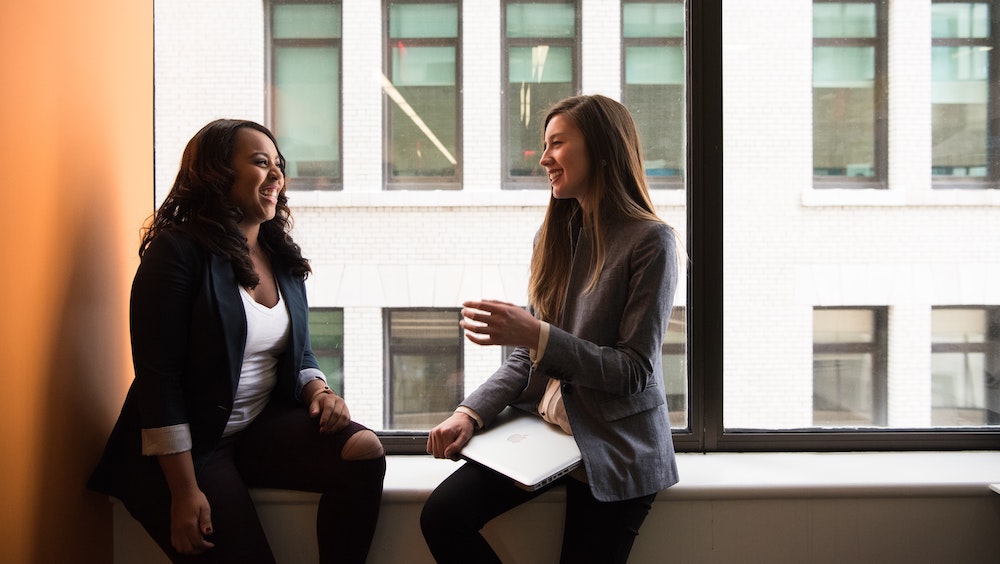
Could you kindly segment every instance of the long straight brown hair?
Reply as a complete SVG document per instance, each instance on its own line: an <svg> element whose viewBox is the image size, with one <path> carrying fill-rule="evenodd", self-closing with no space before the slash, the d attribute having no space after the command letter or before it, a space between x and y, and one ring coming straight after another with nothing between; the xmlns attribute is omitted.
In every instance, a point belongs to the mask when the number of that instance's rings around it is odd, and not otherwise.
<svg viewBox="0 0 1000 564"><path fill-rule="evenodd" d="M555 116L561 115L571 121L582 133L591 168L589 172L590 185L583 206L575 199L556 199L552 195L532 255L529 283L529 301L539 319L549 322L558 322L565 298L572 254L570 232L571 223L580 214L583 228L591 233L595 246L588 290L592 290L605 266L609 220L628 218L647 221L662 222L653 209L645 174L641 145L635 125L628 110L620 103L602 95L581 95L567 98L555 104L548 112L543 124L543 131Z"/></svg>

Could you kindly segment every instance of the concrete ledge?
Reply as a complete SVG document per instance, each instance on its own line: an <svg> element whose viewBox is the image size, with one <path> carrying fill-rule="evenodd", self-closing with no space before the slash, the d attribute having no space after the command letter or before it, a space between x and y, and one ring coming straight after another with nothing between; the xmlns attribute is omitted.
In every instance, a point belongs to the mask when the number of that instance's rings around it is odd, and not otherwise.
<svg viewBox="0 0 1000 564"><path fill-rule="evenodd" d="M680 483L660 494L638 538L630 562L768 562L774 564L808 562L995 562L1000 549L1000 452L812 453L753 453L679 454ZM418 516L428 492L463 463L402 454L388 458L382 513L369 562L432 563L419 531ZM565 493L559 487L491 522L483 532L506 562L544 564L557 561ZM279 563L316 563L315 545L301 537L312 533L318 494L280 490L259 489L251 492ZM114 505L115 563L153 564L167 561L144 532L117 501Z"/></svg>
<svg viewBox="0 0 1000 564"><path fill-rule="evenodd" d="M1000 481L1000 451L964 451L959 452L799 453L758 453L678 454L681 482L659 494L657 501L684 500L751 499L848 497L983 496ZM422 502L439 483L464 463L434 459L428 456L400 455L388 457L384 491L385 502ZM262 489L254 491L254 499L261 503L314 503L319 496L313 493ZM553 501L562 500L562 494L556 490L551 497Z"/></svg>

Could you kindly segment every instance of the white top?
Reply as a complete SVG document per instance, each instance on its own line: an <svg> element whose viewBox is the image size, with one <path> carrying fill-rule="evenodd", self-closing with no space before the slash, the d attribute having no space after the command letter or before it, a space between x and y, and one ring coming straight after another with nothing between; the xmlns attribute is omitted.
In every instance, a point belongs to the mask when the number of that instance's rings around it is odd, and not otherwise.
<svg viewBox="0 0 1000 564"><path fill-rule="evenodd" d="M269 308L255 301L241 285L240 292L243 303L247 322L247 336L241 373L234 400L234 407L223 436L227 436L246 428L264 408L276 383L276 369L279 357L285 350L290 328L290 318L279 288L277 305Z"/></svg>

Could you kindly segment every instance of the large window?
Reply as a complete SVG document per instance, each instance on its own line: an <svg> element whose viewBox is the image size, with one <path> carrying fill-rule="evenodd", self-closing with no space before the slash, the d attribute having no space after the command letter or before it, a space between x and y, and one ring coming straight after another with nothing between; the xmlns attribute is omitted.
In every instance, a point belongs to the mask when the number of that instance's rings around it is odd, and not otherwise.
<svg viewBox="0 0 1000 564"><path fill-rule="evenodd" d="M651 187L683 188L685 152L685 95L684 6L681 0L653 2L628 0L622 3L623 70L623 102L630 110L638 128L643 146L646 173Z"/></svg>
<svg viewBox="0 0 1000 564"><path fill-rule="evenodd" d="M392 1L386 7L387 33L385 64L387 68L384 89L386 93L386 143L387 165L386 176L389 188L459 188L459 138L458 117L461 111L458 71L460 67L459 32L459 5L455 2L424 2Z"/></svg>
<svg viewBox="0 0 1000 564"><path fill-rule="evenodd" d="M932 69L931 101L932 105L932 170L935 177L935 187L995 187L999 172L989 164L996 161L996 143L990 143L991 135L996 135L995 82L997 58L994 53L995 13L992 2L949 2L935 1L932 7Z"/></svg>
<svg viewBox="0 0 1000 564"><path fill-rule="evenodd" d="M539 164L541 156L541 122L547 109L560 99L577 93L578 87L578 30L577 4L573 1L548 1L522 2L506 1L504 5L504 29L506 64L506 85L504 97L506 152L506 181L511 188L546 187L544 171Z"/></svg>
<svg viewBox="0 0 1000 564"><path fill-rule="evenodd" d="M155 166L156 198L169 191L185 143L206 121L224 115L258 120L274 128L287 158L295 238L315 270L307 282L316 354L360 421L379 431L391 452L424 452L425 432L498 368L499 348L473 346L459 334L457 305L470 298L525 303L531 245L549 200L539 160L542 114L557 99L580 92L619 96L636 116L652 186L684 189L652 191L658 215L679 229L688 259L661 354L676 446L680 451L1000 449L994 345L1000 292L996 190L931 190L946 187L995 187L996 1L895 1L599 0L396 1L270 0L260 3L175 0L156 3ZM453 165L413 117L417 117L456 161ZM412 117L389 94L389 85L412 110ZM947 160L953 142L967 158Z"/></svg>
<svg viewBox="0 0 1000 564"><path fill-rule="evenodd" d="M886 337L886 317L884 309L823 308L814 310L813 335L814 346L813 363L813 425L820 427L842 427L881 426L886 424Z"/></svg>
<svg viewBox="0 0 1000 564"><path fill-rule="evenodd" d="M408 309L387 309L384 318L387 348L387 360L386 364L388 388L386 429L427 430L447 418L464 396L463 334L459 326L460 310Z"/></svg>
<svg viewBox="0 0 1000 564"><path fill-rule="evenodd" d="M343 310L339 308L310 308L309 316L310 343L320 368L326 376L329 386L339 395L345 395L344 382L344 317Z"/></svg>
<svg viewBox="0 0 1000 564"><path fill-rule="evenodd" d="M932 423L936 426L976 426L1000 424L1000 308L935 307L932 316Z"/></svg>
<svg viewBox="0 0 1000 564"><path fill-rule="evenodd" d="M272 55L271 80L273 84L271 99L272 127L286 160L286 174L290 188L339 188L342 174L341 151L341 81L341 6L335 2L311 3L276 0L271 3L271 27Z"/></svg>
<svg viewBox="0 0 1000 564"><path fill-rule="evenodd" d="M887 137L886 42L886 4L880 1L838 2L814 0L813 7L813 168L817 187L882 187L886 176Z"/></svg>

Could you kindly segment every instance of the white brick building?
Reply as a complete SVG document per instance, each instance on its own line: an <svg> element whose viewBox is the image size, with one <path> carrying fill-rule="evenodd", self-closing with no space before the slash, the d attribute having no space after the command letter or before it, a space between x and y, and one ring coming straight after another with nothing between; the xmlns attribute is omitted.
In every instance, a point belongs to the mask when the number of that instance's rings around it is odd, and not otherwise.
<svg viewBox="0 0 1000 564"><path fill-rule="evenodd" d="M875 306L888 308L887 424L892 427L931 426L931 306L1000 306L1000 192L993 190L933 190L930 173L930 0L895 0L889 3L888 77L889 107L887 190L814 189L812 157L812 4L799 0L736 0L726 3L724 27L725 234L725 421L729 427L792 428L810 426L813 420L813 310L820 306ZM492 298L524 303L531 241L549 199L546 190L502 190L501 0L462 1L462 190L385 191L383 173L381 4L374 0L344 0L342 48L343 190L289 192L297 239L315 269L309 281L310 306L343 308L345 393L358 420L379 429L385 424L383 308L455 308L465 299ZM267 122L266 8L262 0L164 0L155 3L156 201L168 191L185 142L205 123L220 116ZM581 91L621 98L621 9L615 0L580 1ZM500 361L500 350L466 343L464 353L466 391L488 376ZM653 199L661 216L683 233L687 230L683 190L655 190ZM675 305L685 306L685 288L679 288Z"/></svg>

